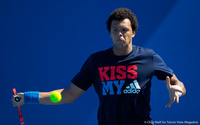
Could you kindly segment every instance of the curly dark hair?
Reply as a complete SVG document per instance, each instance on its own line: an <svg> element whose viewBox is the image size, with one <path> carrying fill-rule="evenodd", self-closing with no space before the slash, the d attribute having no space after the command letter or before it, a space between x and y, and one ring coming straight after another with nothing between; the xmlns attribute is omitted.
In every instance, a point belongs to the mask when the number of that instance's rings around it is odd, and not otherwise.
<svg viewBox="0 0 200 125"><path fill-rule="evenodd" d="M122 20L126 19L126 18L130 20L131 24L132 30L136 32L138 28L138 22L136 17L135 14L132 13L131 10L130 10L126 8L120 8L115 10L114 10L109 17L107 21L107 29L110 33L111 25L112 21L115 20L121 21Z"/></svg>

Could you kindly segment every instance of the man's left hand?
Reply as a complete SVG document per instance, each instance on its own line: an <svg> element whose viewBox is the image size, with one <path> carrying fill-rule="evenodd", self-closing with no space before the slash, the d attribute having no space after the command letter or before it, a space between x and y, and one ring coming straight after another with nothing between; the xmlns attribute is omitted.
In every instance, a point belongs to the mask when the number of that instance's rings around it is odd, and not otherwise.
<svg viewBox="0 0 200 125"><path fill-rule="evenodd" d="M179 102L179 97L177 93L178 92L184 93L183 92L183 91L179 89L178 89L174 86L170 84L170 79L168 75L166 78L166 80L167 88L169 92L169 96L170 100L169 103L164 107L169 107L170 109L171 105L175 102L175 99L178 104Z"/></svg>

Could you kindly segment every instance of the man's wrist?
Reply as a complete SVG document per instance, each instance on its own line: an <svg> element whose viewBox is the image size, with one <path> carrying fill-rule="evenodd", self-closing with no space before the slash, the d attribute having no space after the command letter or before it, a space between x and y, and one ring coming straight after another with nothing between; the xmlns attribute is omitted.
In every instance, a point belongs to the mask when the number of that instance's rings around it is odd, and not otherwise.
<svg viewBox="0 0 200 125"><path fill-rule="evenodd" d="M27 91L29 92L24 92L24 103L27 104L39 104L39 99L40 101L39 95L39 91Z"/></svg>

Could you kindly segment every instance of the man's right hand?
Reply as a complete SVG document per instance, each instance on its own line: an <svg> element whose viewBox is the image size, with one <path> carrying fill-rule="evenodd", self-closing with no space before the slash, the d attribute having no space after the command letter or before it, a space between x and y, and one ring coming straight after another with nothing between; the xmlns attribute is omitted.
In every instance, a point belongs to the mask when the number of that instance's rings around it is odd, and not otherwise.
<svg viewBox="0 0 200 125"><path fill-rule="evenodd" d="M24 105L24 93L18 93L15 95L13 95L11 101L12 101L13 107L18 107ZM20 99L19 103L18 101L17 103L14 99L16 98L14 97L19 97Z"/></svg>

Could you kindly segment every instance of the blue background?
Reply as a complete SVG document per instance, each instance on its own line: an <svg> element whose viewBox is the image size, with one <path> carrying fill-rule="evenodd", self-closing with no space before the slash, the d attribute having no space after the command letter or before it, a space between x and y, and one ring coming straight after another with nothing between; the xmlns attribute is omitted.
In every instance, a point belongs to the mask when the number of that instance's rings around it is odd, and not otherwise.
<svg viewBox="0 0 200 125"><path fill-rule="evenodd" d="M187 94L181 98L179 104L173 104L171 108L164 108L169 101L168 94L165 83L154 78L152 86L151 103L152 110L151 115L154 121L200 121L199 74L200 68L199 66L200 62L199 49L200 17L199 0L125 0L72 0L55 0L36 0L32 1L28 0L0 0L0 79L1 105L0 124L9 125L15 125L19 124L19 120L17 112L17 108L13 108L11 101L13 86L20 92L33 90L42 91L49 91L61 88L66 88L70 86L70 81L78 72L89 55L94 52L112 47L112 42L106 27L106 22L111 12L115 9L121 7L126 7L132 10L136 15L139 22L139 28L133 41L133 44L144 47L150 48L157 52L164 60L169 67L173 69L178 78L184 83L187 90ZM97 125L97 118L98 98L92 86L89 90L82 95L72 104L67 104L55 106L39 105L25 105L21 107L23 115L26 125Z"/></svg>

